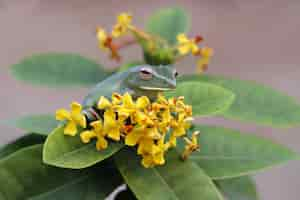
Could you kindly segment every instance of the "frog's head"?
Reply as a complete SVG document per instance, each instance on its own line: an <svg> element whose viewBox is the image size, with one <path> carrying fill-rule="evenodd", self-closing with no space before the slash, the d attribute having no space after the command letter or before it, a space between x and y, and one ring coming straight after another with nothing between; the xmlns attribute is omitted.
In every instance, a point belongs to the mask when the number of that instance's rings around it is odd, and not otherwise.
<svg viewBox="0 0 300 200"><path fill-rule="evenodd" d="M142 65L130 69L126 81L129 87L133 89L136 89L144 91L148 91L157 92L171 90L176 88L176 78L178 74L175 68L165 65L156 66L146 65Z"/></svg>

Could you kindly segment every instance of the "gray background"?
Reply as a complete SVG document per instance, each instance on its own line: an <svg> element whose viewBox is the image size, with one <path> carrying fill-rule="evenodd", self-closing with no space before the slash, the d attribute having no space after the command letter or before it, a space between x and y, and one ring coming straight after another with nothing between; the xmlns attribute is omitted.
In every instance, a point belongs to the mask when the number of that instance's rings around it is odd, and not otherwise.
<svg viewBox="0 0 300 200"><path fill-rule="evenodd" d="M300 69L299 65L300 5L300 0L197 0L175 1L133 1L68 0L0 0L0 120L32 113L54 112L57 108L68 105L71 100L81 101L87 90L83 88L74 88L70 90L60 90L35 87L15 81L9 74L9 66L17 62L22 58L38 52L58 51L69 52L76 52L95 59L109 67L117 66L117 63L108 61L107 56L97 49L95 34L95 25L102 25L109 28L115 20L115 15L122 11L129 11L135 16L134 20L135 24L142 26L146 18L157 8L179 5L185 8L191 14L193 23L192 34L199 33L205 37L207 44L215 49L215 57L207 73L222 74L243 79L254 80L269 85L294 97L300 101L299 81ZM277 167L257 175L258 188L263 200L298 200L300 195L299 185L300 187L299 172L300 162L294 161L282 167ZM299 128L277 130L266 127L251 124L228 121L220 119L205 119L201 122L222 124L231 127L252 132L270 138L288 146L300 153L299 136ZM19 130L1 126L0 143L4 143L23 133ZM121 52L125 60L142 58L138 47L134 47L127 51ZM194 60L190 58L179 64L181 72L192 72L194 68Z"/></svg>

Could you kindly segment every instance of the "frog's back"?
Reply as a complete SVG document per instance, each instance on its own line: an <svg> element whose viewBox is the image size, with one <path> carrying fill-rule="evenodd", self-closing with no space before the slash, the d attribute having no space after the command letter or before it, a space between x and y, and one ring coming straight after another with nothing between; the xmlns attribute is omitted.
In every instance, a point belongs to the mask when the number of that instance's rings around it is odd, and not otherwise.
<svg viewBox="0 0 300 200"><path fill-rule="evenodd" d="M95 105L101 96L106 96L104 97L110 98L113 92L121 92L121 90L123 87L123 81L126 76L126 72L121 72L123 73L117 73L108 78L101 82L96 85L88 94L84 99L83 102L83 106L86 107L90 107Z"/></svg>

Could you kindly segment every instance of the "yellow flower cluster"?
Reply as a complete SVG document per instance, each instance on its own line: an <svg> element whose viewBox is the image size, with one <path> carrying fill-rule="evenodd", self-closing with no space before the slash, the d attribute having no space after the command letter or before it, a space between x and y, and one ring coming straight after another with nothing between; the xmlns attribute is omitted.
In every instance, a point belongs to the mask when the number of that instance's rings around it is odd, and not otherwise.
<svg viewBox="0 0 300 200"><path fill-rule="evenodd" d="M191 106L184 104L184 97L166 99L163 95L159 95L156 101L151 103L147 96L143 96L133 100L131 95L127 93L123 95L113 93L111 100L101 96L98 102L97 109L105 111L102 118L89 124L89 128L80 133L80 138L83 143L89 143L92 139L96 139L96 149L101 150L106 149L108 145L108 140L124 142L128 146L137 146L137 154L142 156L142 165L146 168L165 164L164 156L166 151L171 148L176 146L178 138L186 136L186 131L190 126L192 118L192 110ZM72 102L72 108L71 115L64 110L58 110L56 114L58 120L67 120L67 123L64 134L75 136L73 129L71 135L68 127L72 126L76 123L83 128L87 126L80 121L82 115L78 113L79 109L74 112ZM181 158L185 159L194 151L198 149L197 136L196 132L191 139L184 138L187 144Z"/></svg>
<svg viewBox="0 0 300 200"><path fill-rule="evenodd" d="M177 37L178 44L177 49L180 55L186 55L190 53L191 53L196 56L201 56L197 63L197 70L200 74L201 73L206 70L211 58L213 55L213 49L208 47L199 48L197 44L203 40L200 36L196 36L196 37L192 39L186 38L188 37L184 34L178 34Z"/></svg>

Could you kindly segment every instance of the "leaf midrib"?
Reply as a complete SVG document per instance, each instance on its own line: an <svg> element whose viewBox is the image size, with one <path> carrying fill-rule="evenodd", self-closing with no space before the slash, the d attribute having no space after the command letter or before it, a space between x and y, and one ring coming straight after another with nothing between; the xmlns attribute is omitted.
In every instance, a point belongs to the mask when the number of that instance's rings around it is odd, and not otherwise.
<svg viewBox="0 0 300 200"><path fill-rule="evenodd" d="M154 173L158 175L158 176L167 187L174 195L175 196L177 200L180 200L177 196L176 192L173 190L171 188L167 182L166 180L165 182L165 180L157 170L157 169L154 168L153 171L156 172Z"/></svg>

